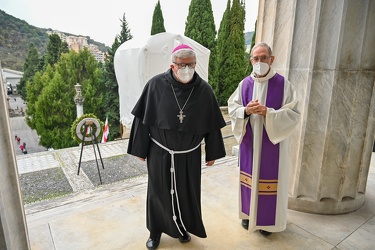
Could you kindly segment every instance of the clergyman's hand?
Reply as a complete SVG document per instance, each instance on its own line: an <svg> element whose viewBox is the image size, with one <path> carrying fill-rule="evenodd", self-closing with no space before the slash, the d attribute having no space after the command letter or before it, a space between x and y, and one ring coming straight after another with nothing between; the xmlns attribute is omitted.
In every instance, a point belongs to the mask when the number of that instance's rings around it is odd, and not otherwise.
<svg viewBox="0 0 375 250"><path fill-rule="evenodd" d="M144 161L145 161L145 158L138 157L139 160Z"/></svg>
<svg viewBox="0 0 375 250"><path fill-rule="evenodd" d="M266 116L267 111L267 107L262 105L257 101L259 100L253 100L249 102L245 108L245 111L247 115L256 114L264 116Z"/></svg>
<svg viewBox="0 0 375 250"><path fill-rule="evenodd" d="M206 162L206 166L212 166L214 164L215 160L211 160L213 161L208 161Z"/></svg>

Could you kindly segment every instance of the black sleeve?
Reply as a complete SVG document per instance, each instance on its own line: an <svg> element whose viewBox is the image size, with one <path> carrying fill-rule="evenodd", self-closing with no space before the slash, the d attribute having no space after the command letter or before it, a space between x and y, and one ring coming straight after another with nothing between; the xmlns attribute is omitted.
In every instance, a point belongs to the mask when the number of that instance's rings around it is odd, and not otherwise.
<svg viewBox="0 0 375 250"><path fill-rule="evenodd" d="M206 161L209 161L218 159L224 157L226 154L222 135L221 130L216 130L212 132L205 135L205 149Z"/></svg>
<svg viewBox="0 0 375 250"><path fill-rule="evenodd" d="M150 138L149 137L149 128L148 126L143 124L139 118L135 117L132 124L130 136L127 151L127 153L138 157L146 159L148 152Z"/></svg>

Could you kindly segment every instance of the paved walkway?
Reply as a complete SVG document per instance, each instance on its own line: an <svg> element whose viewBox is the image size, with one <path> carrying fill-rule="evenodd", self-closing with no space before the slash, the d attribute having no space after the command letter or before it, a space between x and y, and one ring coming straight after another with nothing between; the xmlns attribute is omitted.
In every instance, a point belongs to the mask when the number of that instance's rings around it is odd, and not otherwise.
<svg viewBox="0 0 375 250"><path fill-rule="evenodd" d="M38 136L35 130L30 129L26 123L24 113L25 115L26 105L19 95L15 95L10 98L8 102L10 109L12 109L12 113L18 115L10 117L10 122L12 130L14 136L17 134L20 138L20 144L14 139L14 149L16 156L23 155L23 153L20 148L20 145L25 141L28 154L47 151L47 148L39 145ZM22 108L23 114L21 111Z"/></svg>
<svg viewBox="0 0 375 250"><path fill-rule="evenodd" d="M127 249L132 250L145 249L145 242L148 236L148 232L145 226L145 204L147 184L147 175L116 183L95 188L85 175L76 173L81 151L81 147L50 151L38 145L36 133L25 127L24 117L12 117L11 122L13 131L18 133L27 143L29 153L24 156L15 142L19 174L49 168L62 167L74 191L73 195L26 205L25 210L31 250L110 250ZM352 249L370 250L375 249L375 153L373 153L367 186L364 206L354 212L341 215L317 215L288 210L288 225L284 232L265 237L256 232L249 233L241 227L237 214L238 204L238 177L237 156L228 156L219 160L211 167L202 166L202 214L208 237L203 239L192 236L191 242L184 244L163 234L159 249L212 249L216 250L239 249L303 249L307 250ZM126 154L127 140L99 144L102 158ZM87 161L95 159L92 146L85 146L81 161ZM223 135L227 138L226 148L229 153L232 145L224 129Z"/></svg>
<svg viewBox="0 0 375 250"><path fill-rule="evenodd" d="M256 232L250 234L242 228L237 215L238 177L237 157L231 156L218 160L212 168L203 165L202 176L202 206L203 218L209 238L203 239L192 236L192 241L183 245L177 240L163 234L159 249L212 249L216 250L239 249L355 249L367 250L374 249L375 243L375 152L373 154L366 192L366 201L363 207L352 213L340 215L317 215L288 210L288 223L287 228L284 232L265 237ZM26 205L25 209L30 240L32 250L76 250L91 249L89 250L145 249L145 242L148 236L148 232L145 226L145 204L147 184L147 176L141 176L121 182L96 188L90 187L63 198ZM107 157L124 149L125 141L117 141L103 145L103 157ZM39 154L47 159L57 153L66 155L73 159L77 160L80 147Z"/></svg>
<svg viewBox="0 0 375 250"><path fill-rule="evenodd" d="M58 167L62 166L58 158L63 152L68 151L70 156L74 163L75 168L77 168L81 154L81 148L78 146L67 149L48 151L40 152L36 153L20 154L16 156L19 174L51 168ZM100 152L102 158L106 158L119 155L122 155L126 153L127 144L127 140L121 140L123 141L104 143L106 144L98 144ZM82 157L81 162L95 160L94 150L92 145L88 145L83 147L82 152ZM95 150L98 160L99 158L99 153L96 146Z"/></svg>

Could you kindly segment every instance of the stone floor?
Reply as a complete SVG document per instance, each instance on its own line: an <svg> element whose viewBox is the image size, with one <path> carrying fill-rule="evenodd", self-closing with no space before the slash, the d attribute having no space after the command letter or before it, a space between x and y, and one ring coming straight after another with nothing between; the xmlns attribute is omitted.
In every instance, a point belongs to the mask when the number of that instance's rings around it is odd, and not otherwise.
<svg viewBox="0 0 375 250"><path fill-rule="evenodd" d="M24 117L11 117L12 132L17 132L27 144L29 154L23 155L18 144L14 143L18 167L20 175L51 169L62 169L72 189L72 193L62 197L25 205L25 210L31 250L89 250L145 249L145 242L148 236L148 232L145 226L145 203L147 183L147 174L142 174L122 181L100 185L94 181L97 168L91 172L83 166L80 175L76 173L81 151L79 147L50 151L38 145L36 133L25 126ZM365 250L375 249L375 153L373 153L366 191L365 205L354 212L341 215L317 215L288 210L288 223L286 231L265 237L256 232L249 233L242 228L237 215L238 179L237 157L229 155L219 160L211 167L202 167L202 214L208 237L203 239L192 236L192 241L183 245L176 239L163 235L158 249L213 249L217 250L238 249L328 249L358 249ZM125 155L127 143L126 139L99 145L102 157L106 159ZM84 147L81 161L85 163L96 160L92 147ZM230 152L234 142L230 134L230 126L223 128L226 150ZM24 103L18 98L10 102L10 106L23 107Z"/></svg>
<svg viewBox="0 0 375 250"><path fill-rule="evenodd" d="M354 212L341 215L317 215L288 210L288 223L286 231L265 237L256 232L249 233L241 227L237 214L237 201L238 177L237 156L228 156L219 160L211 168L203 165L202 176L202 207L203 219L208 237L203 239L192 236L191 242L182 245L178 240L163 234L159 249L213 249L217 250L236 249L366 249L375 249L375 152L373 154L366 192L366 201L363 207ZM147 176L145 174L120 182L86 189L61 198L26 205L25 209L30 242L32 250L48 250L52 249L61 250L88 249L92 250L145 249L145 242L148 236L148 232L145 226L145 203L147 183ZM105 144L114 151L124 141L118 141ZM72 148L65 153L76 158L79 148Z"/></svg>

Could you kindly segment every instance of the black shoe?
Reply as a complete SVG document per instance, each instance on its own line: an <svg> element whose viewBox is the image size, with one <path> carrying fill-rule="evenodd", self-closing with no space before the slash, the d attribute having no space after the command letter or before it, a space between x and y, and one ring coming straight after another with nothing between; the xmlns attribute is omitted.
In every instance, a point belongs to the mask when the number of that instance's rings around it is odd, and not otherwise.
<svg viewBox="0 0 375 250"><path fill-rule="evenodd" d="M259 230L260 233L265 236L268 236L272 234L272 232L270 232L263 230Z"/></svg>
<svg viewBox="0 0 375 250"><path fill-rule="evenodd" d="M243 228L246 228L244 229L248 230L249 224L249 220L243 219L241 224Z"/></svg>
<svg viewBox="0 0 375 250"><path fill-rule="evenodd" d="M161 236L161 234L157 234L155 237L149 236L151 237L147 240L146 245L147 249L152 250L156 249L159 245Z"/></svg>
<svg viewBox="0 0 375 250"><path fill-rule="evenodd" d="M183 231L183 236L179 236L179 241L182 243L186 243L190 241L191 239L191 238L190 234L186 231L184 233Z"/></svg>

